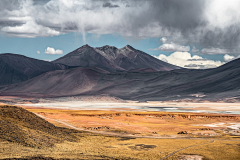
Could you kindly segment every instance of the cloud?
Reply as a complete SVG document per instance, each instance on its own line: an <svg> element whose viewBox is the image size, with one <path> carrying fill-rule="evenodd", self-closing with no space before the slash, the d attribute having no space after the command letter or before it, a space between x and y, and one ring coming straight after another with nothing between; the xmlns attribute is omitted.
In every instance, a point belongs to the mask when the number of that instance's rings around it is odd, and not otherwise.
<svg viewBox="0 0 240 160"><path fill-rule="evenodd" d="M117 5L114 5L109 2L107 2L103 4L103 7L115 8L120 6Z"/></svg>
<svg viewBox="0 0 240 160"><path fill-rule="evenodd" d="M201 50L197 49L194 45L193 48L192 47L191 52L196 53L200 51Z"/></svg>
<svg viewBox="0 0 240 160"><path fill-rule="evenodd" d="M166 37L162 37L160 40L160 42L165 43L167 42L167 38Z"/></svg>
<svg viewBox="0 0 240 160"><path fill-rule="evenodd" d="M233 56L231 56L227 54L225 54L223 58L224 63L225 62L228 62L236 58Z"/></svg>
<svg viewBox="0 0 240 160"><path fill-rule="evenodd" d="M40 51L37 51L37 54L40 54Z"/></svg>
<svg viewBox="0 0 240 160"><path fill-rule="evenodd" d="M139 26L135 30L133 24L138 23L137 17L144 17L144 13L147 13L148 6L146 2L137 2L132 1L128 2L122 1L114 1L114 4L104 1L99 1L91 0L87 1L81 0L52 0L45 3L36 3L30 0L20 1L18 5L15 8L11 9L0 10L0 26L1 32L10 36L32 38L39 36L45 37L46 36L54 36L71 32L78 32L84 35L86 32L100 34L120 34L126 36L131 36L138 35L138 31L147 26L142 23L136 24ZM3 2L7 4L8 0Z"/></svg>
<svg viewBox="0 0 240 160"><path fill-rule="evenodd" d="M186 52L190 50L190 46L184 46L172 43L168 44L164 43L166 44L163 44L157 48L153 49L150 50L155 50L170 51L175 51Z"/></svg>
<svg viewBox="0 0 240 160"><path fill-rule="evenodd" d="M210 55L215 54L229 54L233 53L225 49L215 48L204 48L198 53L201 54L206 54Z"/></svg>
<svg viewBox="0 0 240 160"><path fill-rule="evenodd" d="M53 54L51 55L58 54L63 54L63 51L58 49L56 50L53 48L49 47L48 46L46 50L45 48L45 53L48 54Z"/></svg>
<svg viewBox="0 0 240 160"><path fill-rule="evenodd" d="M168 56L167 56L163 54L158 55L160 56L154 56L157 58L168 63L176 65L182 67L192 69L201 69L214 68L219 66L223 64L225 64L224 63L220 61L216 61L205 59L204 58L197 55L193 55L193 56L188 52L175 52Z"/></svg>
<svg viewBox="0 0 240 160"><path fill-rule="evenodd" d="M236 56L233 56L226 54L223 56L223 61L225 62L229 62L236 59L240 58L240 55Z"/></svg>
<svg viewBox="0 0 240 160"><path fill-rule="evenodd" d="M3 27L1 30L6 33L10 36L19 37L30 38L34 38L38 36L46 37L51 36L55 36L60 35L60 32L47 27L46 27L39 25L32 21L29 21L24 24L20 26L16 26L10 27L12 26L7 27Z"/></svg>
<svg viewBox="0 0 240 160"><path fill-rule="evenodd" d="M94 33L99 35L106 34L117 34L134 38L159 37L167 37L167 41L162 43L172 42L174 44L179 44L183 46L187 46L191 43L195 43L202 48L220 48L227 51L221 54L235 54L240 48L240 14L239 10L240 4L240 0L229 0L227 4L225 0L203 0L199 1L187 0L162 0L148 1L104 0L67 0L46 0L42 1L34 0L24 0L20 1L12 0L0 0L0 32L9 36L31 38L42 36L55 36L72 32L77 32L83 35L87 33Z"/></svg>

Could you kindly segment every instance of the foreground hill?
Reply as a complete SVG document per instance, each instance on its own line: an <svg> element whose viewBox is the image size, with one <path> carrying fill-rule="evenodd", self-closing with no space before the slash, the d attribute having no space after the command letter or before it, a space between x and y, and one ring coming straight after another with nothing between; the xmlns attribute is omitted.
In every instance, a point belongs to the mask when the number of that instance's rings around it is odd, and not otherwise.
<svg viewBox="0 0 240 160"><path fill-rule="evenodd" d="M67 68L65 65L52 63L50 62L39 60L31 58L21 55L6 53L8 54L0 54L0 85L4 85L16 83L28 80L41 74L49 71L65 69Z"/></svg>
<svg viewBox="0 0 240 160"><path fill-rule="evenodd" d="M55 143L59 143L65 141L75 141L79 139L77 137L73 135L73 133L77 133L78 131L57 127L45 120L26 110L22 108L13 106L0 106L0 140L6 140L10 142L13 142L21 144L25 146L34 147L42 147L51 146L55 144Z"/></svg>
<svg viewBox="0 0 240 160"><path fill-rule="evenodd" d="M166 100L171 99L194 98L199 95L204 99L209 100L218 100L224 98L232 97L239 98L240 94L240 59L237 59L222 66L214 69L200 70L179 69L170 71L148 72L129 72L107 73L95 68L77 68L58 71L52 71L41 75L25 82L10 86L1 92L1 95L33 96L37 97L58 96L85 95L108 95L118 97L123 99L142 100Z"/></svg>
<svg viewBox="0 0 240 160"><path fill-rule="evenodd" d="M137 69L150 69L156 71L167 71L176 69L180 69L180 67L175 66L157 59L141 51L135 49L129 45L126 46L120 49L117 48L112 46L106 46L94 48L89 46L90 45L85 45L64 56L52 62L57 63L64 64L70 66L93 67L95 67L103 69L107 71L113 72L120 71L127 71Z"/></svg>

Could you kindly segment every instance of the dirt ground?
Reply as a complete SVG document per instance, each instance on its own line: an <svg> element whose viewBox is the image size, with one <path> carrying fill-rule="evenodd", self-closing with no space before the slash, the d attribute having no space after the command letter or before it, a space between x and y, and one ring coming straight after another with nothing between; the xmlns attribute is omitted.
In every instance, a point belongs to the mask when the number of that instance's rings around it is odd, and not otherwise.
<svg viewBox="0 0 240 160"><path fill-rule="evenodd" d="M54 145L54 147L38 148L25 147L15 143L5 142L7 141L0 142L0 151L1 159L11 158L34 159L31 157L50 157L54 159L124 159L144 159L150 160L169 159L184 159L183 156L196 155L200 156L206 159L216 159L231 160L240 158L239 149L239 141L228 140L226 141L216 140L194 139L196 140L188 139L163 139L141 138L128 138L112 136L107 136L95 134L82 133L79 142L65 142Z"/></svg>
<svg viewBox="0 0 240 160"><path fill-rule="evenodd" d="M228 131L232 133L231 131L233 131L232 127L240 124L240 115L213 114L193 113L185 113L163 112L150 112L128 111L117 111L87 110L70 110L50 109L42 108L24 107L28 110L41 116L50 122L57 125L65 125L60 122L63 122L83 130L94 131L118 132L122 133L126 133L134 135L146 135L156 137L183 137L202 136L202 135L211 137L216 136L220 136L221 132ZM238 129L234 129L236 130L235 134L238 135ZM215 124L222 124L220 125L213 125Z"/></svg>
<svg viewBox="0 0 240 160"><path fill-rule="evenodd" d="M236 114L220 114L198 113L166 112L140 110L129 108L109 108L104 110L97 108L88 110L82 108L79 110L76 108L72 109L59 107L23 106L21 107L57 126L81 131L81 133L76 133L76 137L79 137L79 140L74 142L64 141L53 146L49 147L48 146L39 148L24 146L20 144L2 140L0 142L0 159L9 159L13 158L26 159L58 159L169 159L177 159L181 160L194 159L230 159L240 159L240 115ZM237 108L237 104L228 104ZM28 104L32 104L32 102L24 102ZM150 105L155 105L155 101ZM165 104L171 106L174 104Z"/></svg>

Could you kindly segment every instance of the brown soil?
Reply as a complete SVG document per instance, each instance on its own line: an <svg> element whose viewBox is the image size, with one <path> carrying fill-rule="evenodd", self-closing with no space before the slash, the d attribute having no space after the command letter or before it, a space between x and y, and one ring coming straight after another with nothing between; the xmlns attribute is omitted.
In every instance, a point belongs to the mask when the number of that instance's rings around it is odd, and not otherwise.
<svg viewBox="0 0 240 160"><path fill-rule="evenodd" d="M0 106L0 139L6 140L10 142L16 142L26 146L36 147L51 146L55 143L59 143L65 141L75 141L79 138L72 134L79 132L79 131L63 128L57 127L45 120L26 110L25 109L13 106Z"/></svg>
<svg viewBox="0 0 240 160"><path fill-rule="evenodd" d="M178 133L184 132L183 136L187 135L212 136L218 136L213 129L227 129L223 127L207 127L197 125L199 124L207 124L219 122L225 122L232 123L240 122L240 115L207 114L201 113L192 113L152 112L121 111L117 111L81 110L67 110L32 108L28 107L27 109L32 112L43 116L49 118L48 121L57 125L59 125L55 120L64 122L73 126L86 130L117 132L128 133L136 135L147 135L151 136L166 135L176 135L181 136Z"/></svg>
<svg viewBox="0 0 240 160"><path fill-rule="evenodd" d="M131 129L131 125L137 127L146 132L140 133L145 135L174 134L179 130L172 127L177 127L188 130L196 128L196 131L210 132L214 130L210 128L194 126L190 124L215 122L220 120L229 121L239 121L238 116L229 115L225 116L193 114L175 113L143 112L135 112L97 111L83 111L44 109L27 109L44 116L53 118L53 120L47 118L45 120L22 108L11 106L0 106L0 159L17 159L21 160L26 159L41 159L45 160L64 159L167 159L176 159L183 155L201 155L207 159L240 159L239 148L239 137L233 136L226 139L222 139L218 137L213 137L218 140L212 140L208 138L187 138L163 139L128 137L119 137L102 135L94 133L84 132L60 127L60 126L69 127L65 124L70 124L76 126L88 126L92 128L84 128L96 132L103 130L117 133L124 136L126 131L139 134L135 131ZM130 127L116 128L122 125ZM52 120L58 127L50 123ZM197 118L202 116L206 118ZM153 132L154 130L159 132Z"/></svg>

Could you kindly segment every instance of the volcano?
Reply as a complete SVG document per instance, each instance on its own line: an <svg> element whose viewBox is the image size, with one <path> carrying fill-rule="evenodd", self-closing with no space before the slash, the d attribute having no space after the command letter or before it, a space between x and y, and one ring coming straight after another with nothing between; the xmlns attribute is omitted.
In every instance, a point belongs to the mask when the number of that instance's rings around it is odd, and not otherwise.
<svg viewBox="0 0 240 160"><path fill-rule="evenodd" d="M139 50L133 48L132 46L128 45L120 49L113 46L108 46L108 45L101 47L94 48L88 45L85 45L52 62L62 64L69 66L86 67L94 67L103 69L110 72L114 72L134 70L139 70L146 71L150 70L157 71L167 71L176 69L180 69L182 67L175 66L157 59L150 55Z"/></svg>

